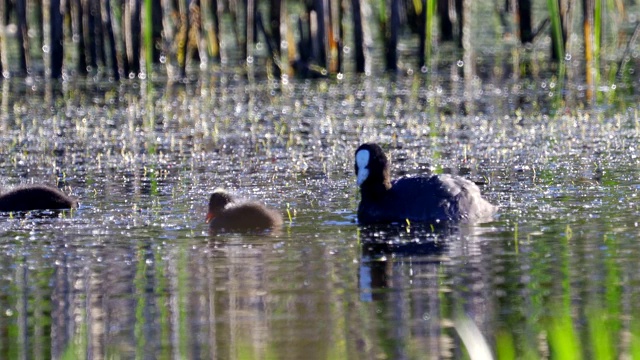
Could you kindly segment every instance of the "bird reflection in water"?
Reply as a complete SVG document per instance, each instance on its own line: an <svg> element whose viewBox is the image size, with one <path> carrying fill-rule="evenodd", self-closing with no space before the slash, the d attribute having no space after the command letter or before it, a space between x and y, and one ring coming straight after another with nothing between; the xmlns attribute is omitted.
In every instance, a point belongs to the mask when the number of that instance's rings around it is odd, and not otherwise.
<svg viewBox="0 0 640 360"><path fill-rule="evenodd" d="M359 233L361 248L361 257L359 273L359 284L362 301L372 301L384 299L389 290L400 285L391 283L393 279L393 267L396 262L400 267L406 260L410 266L419 264L421 267L430 264L438 264L446 250L448 238L458 233L458 226L447 224L440 224L436 225L428 224L392 224L388 225L379 225L361 226Z"/></svg>

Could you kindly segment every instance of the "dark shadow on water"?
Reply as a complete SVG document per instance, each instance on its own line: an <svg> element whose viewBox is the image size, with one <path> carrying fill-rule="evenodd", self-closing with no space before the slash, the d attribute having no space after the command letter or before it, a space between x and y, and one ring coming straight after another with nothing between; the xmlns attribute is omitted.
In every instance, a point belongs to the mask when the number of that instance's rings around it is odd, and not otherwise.
<svg viewBox="0 0 640 360"><path fill-rule="evenodd" d="M211 250L226 252L232 249L237 249L246 248L249 252L246 254L250 254L254 251L262 251L267 247L273 248L277 244L283 242L282 237L283 233L281 228L275 228L277 229L261 230L227 231L216 231L209 228L206 238L207 247Z"/></svg>
<svg viewBox="0 0 640 360"><path fill-rule="evenodd" d="M243 236L247 237L270 238L275 238L280 236L284 233L281 227L276 228L268 229L244 229L240 230L236 229L235 230L219 229L208 229L208 234L210 238L215 239L220 239L226 236Z"/></svg>
<svg viewBox="0 0 640 360"><path fill-rule="evenodd" d="M360 227L360 241L364 254L365 252L370 256L374 256L377 254L384 256L388 254L395 256L430 255L434 255L442 253L445 249L447 238L454 236L459 233L459 227L454 224L439 224L435 225L427 224L414 224L410 225L402 224L392 224L390 225L369 225Z"/></svg>
<svg viewBox="0 0 640 360"><path fill-rule="evenodd" d="M360 227L361 256L358 277L359 281L360 297L362 301L387 301L392 291L397 291L399 285L393 282L394 273L400 268L406 267L404 263L409 263L413 266L426 267L431 268L440 264L443 255L447 249L447 239L458 234L459 230L458 226L447 224L440 224L436 226L420 224L410 225L397 224L393 225L386 225L364 226Z"/></svg>
<svg viewBox="0 0 640 360"><path fill-rule="evenodd" d="M0 219L18 218L19 219L51 219L58 218L62 216L71 216L70 210L66 209L60 210L34 210L28 211L6 212L0 212Z"/></svg>
<svg viewBox="0 0 640 360"><path fill-rule="evenodd" d="M459 238L461 230L458 226L441 224L437 226L414 224L408 225L368 226L360 227L360 236L361 252L357 275L360 302L372 304L371 308L375 310L375 321L385 326L378 335L385 339L388 351L392 358L407 358L406 343L409 334L419 337L429 346L425 358L436 357L442 350L439 346L443 333L441 322L445 317L442 313L441 286L440 280L442 265L448 258L448 252L452 242Z"/></svg>

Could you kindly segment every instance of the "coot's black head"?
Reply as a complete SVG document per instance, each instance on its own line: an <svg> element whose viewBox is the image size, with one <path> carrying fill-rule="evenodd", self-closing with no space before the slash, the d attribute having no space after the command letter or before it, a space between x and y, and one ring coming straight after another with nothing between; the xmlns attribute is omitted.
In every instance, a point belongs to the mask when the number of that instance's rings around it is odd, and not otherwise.
<svg viewBox="0 0 640 360"><path fill-rule="evenodd" d="M233 196L223 189L217 189L211 194L209 202L208 211L206 221L208 222L224 210L225 207L230 203L234 201Z"/></svg>
<svg viewBox="0 0 640 360"><path fill-rule="evenodd" d="M369 188L373 190L379 190L379 188L389 189L391 187L390 182L390 173L388 160L382 148L377 143L366 143L359 146L355 153L355 171L357 178L358 185L363 189Z"/></svg>

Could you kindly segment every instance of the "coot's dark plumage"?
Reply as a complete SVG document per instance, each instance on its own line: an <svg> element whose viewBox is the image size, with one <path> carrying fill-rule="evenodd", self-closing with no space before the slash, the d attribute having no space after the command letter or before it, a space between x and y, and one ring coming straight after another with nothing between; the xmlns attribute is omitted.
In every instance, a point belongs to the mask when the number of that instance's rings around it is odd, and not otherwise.
<svg viewBox="0 0 640 360"><path fill-rule="evenodd" d="M277 212L256 201L238 201L230 194L222 189L216 189L212 194L210 198L207 219L211 230L216 232L227 231L259 231L263 230L276 229L282 225L283 221L281 215Z"/></svg>
<svg viewBox="0 0 640 360"><path fill-rule="evenodd" d="M479 188L476 184L459 176L446 175L437 175L426 177L405 177L391 182L390 178L389 163L381 147L374 143L364 143L355 151L355 170L361 193L361 199L358 209L358 220L360 224L377 224L399 222L446 222L476 221L489 218L496 212L497 208L482 198Z"/></svg>
<svg viewBox="0 0 640 360"><path fill-rule="evenodd" d="M18 187L0 195L0 212L12 212L38 210L56 210L67 209L77 207L77 201L56 188L48 185L26 185Z"/></svg>

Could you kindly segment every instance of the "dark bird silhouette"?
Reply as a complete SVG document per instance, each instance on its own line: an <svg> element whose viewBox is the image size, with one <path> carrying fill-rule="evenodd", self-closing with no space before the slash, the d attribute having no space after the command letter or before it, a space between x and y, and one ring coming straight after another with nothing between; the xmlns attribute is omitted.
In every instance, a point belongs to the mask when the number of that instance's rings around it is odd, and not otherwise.
<svg viewBox="0 0 640 360"><path fill-rule="evenodd" d="M381 147L374 143L364 143L355 151L355 171L361 194L361 199L358 209L358 223L363 224L374 224L414 222L429 223L471 222L490 218L497 211L497 207L482 198L480 190L476 184L462 177L444 174L440 175L412 177L404 177L391 182L390 177L389 162Z"/></svg>
<svg viewBox="0 0 640 360"><path fill-rule="evenodd" d="M0 194L0 212L17 212L37 210L57 210L75 208L78 204L76 200L54 187L46 185L25 185L13 189L7 192Z"/></svg>

